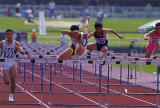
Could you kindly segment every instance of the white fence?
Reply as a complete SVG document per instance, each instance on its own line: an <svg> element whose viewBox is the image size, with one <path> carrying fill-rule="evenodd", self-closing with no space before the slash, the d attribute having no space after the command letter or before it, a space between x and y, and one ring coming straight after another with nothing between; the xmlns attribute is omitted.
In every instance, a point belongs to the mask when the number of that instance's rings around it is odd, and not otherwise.
<svg viewBox="0 0 160 108"><path fill-rule="evenodd" d="M89 13L91 17L96 17L98 12L101 10L105 13L107 17L112 18L159 18L160 16L160 8L158 7L153 7L149 6L145 7L125 7L109 6L103 7L105 6L88 6ZM84 11L84 6L80 6L64 5L56 5L55 12L55 16L62 15L65 17L73 17L77 18L82 17L82 15ZM39 10L44 10L46 14L46 17L49 17L49 6L45 5L22 5L20 9L21 14L24 15L26 10L28 9L32 9L34 17L38 17L38 14ZM8 16L6 15L14 16L15 14L15 5L0 5L0 16Z"/></svg>

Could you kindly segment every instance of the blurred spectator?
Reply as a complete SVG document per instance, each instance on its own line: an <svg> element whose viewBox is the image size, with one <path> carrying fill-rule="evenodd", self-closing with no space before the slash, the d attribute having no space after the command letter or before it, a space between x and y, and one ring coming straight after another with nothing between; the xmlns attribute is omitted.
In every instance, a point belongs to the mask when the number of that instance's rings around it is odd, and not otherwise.
<svg viewBox="0 0 160 108"><path fill-rule="evenodd" d="M84 10L83 16L81 20L81 23L85 24L85 22L88 16L90 16L89 10L87 6L86 6Z"/></svg>
<svg viewBox="0 0 160 108"><path fill-rule="evenodd" d="M37 38L37 34L36 29L32 29L31 37L32 43L36 43Z"/></svg>
<svg viewBox="0 0 160 108"><path fill-rule="evenodd" d="M80 13L80 18L82 18L84 13L84 8L81 8Z"/></svg>
<svg viewBox="0 0 160 108"><path fill-rule="evenodd" d="M6 16L9 17L11 16L11 8L9 6L7 10Z"/></svg>
<svg viewBox="0 0 160 108"><path fill-rule="evenodd" d="M33 16L33 12L32 9L28 8L26 11L26 16L28 23L32 23L34 24L36 23L32 20Z"/></svg>
<svg viewBox="0 0 160 108"><path fill-rule="evenodd" d="M16 10L15 16L17 17L21 17L22 16L20 12L21 4L19 3L17 3L16 6L15 12Z"/></svg>
<svg viewBox="0 0 160 108"><path fill-rule="evenodd" d="M68 41L68 37L63 34L59 37L60 45L61 47L65 47Z"/></svg>
<svg viewBox="0 0 160 108"><path fill-rule="evenodd" d="M101 9L97 14L97 23L99 23L103 24L104 14L104 13Z"/></svg>
<svg viewBox="0 0 160 108"><path fill-rule="evenodd" d="M20 42L22 43L26 43L27 42L26 35L24 32L22 32L19 34L20 38Z"/></svg>
<svg viewBox="0 0 160 108"><path fill-rule="evenodd" d="M54 18L55 5L55 2L52 0L51 2L50 0L49 7L49 16L50 18Z"/></svg>
<svg viewBox="0 0 160 108"><path fill-rule="evenodd" d="M89 10L87 6L86 5L84 13L86 17L90 16Z"/></svg>
<svg viewBox="0 0 160 108"><path fill-rule="evenodd" d="M13 39L16 40L17 40L17 36L18 37L16 32L15 34L14 32Z"/></svg>

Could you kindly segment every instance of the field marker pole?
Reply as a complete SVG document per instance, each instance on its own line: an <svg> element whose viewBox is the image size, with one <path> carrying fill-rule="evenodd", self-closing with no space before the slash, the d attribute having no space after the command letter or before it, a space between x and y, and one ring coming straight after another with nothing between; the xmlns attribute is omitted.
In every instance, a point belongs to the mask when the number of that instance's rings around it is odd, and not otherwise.
<svg viewBox="0 0 160 108"><path fill-rule="evenodd" d="M42 35L46 35L46 25L45 16L45 12L43 11L39 11L39 34Z"/></svg>

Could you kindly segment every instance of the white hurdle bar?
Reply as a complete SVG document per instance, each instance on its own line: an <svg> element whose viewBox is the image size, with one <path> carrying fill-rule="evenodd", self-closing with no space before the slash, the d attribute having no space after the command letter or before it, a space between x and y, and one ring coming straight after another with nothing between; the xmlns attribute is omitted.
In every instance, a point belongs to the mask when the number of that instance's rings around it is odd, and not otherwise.
<svg viewBox="0 0 160 108"><path fill-rule="evenodd" d="M145 58L129 57L121 59L117 57L114 57L118 59L119 60L114 59L116 60L112 60L112 57L109 58L108 57L105 61L105 63L104 62L104 61L100 59L98 60L56 60L52 58L46 58L38 59L40 58L30 59L0 59L0 62L3 62L8 61L6 62L13 61L23 63L45 63L49 64L54 63L63 63L61 64L66 63L82 63L86 64L84 63L88 64L134 64L144 65L142 64L147 65L160 65L160 59L151 59Z"/></svg>

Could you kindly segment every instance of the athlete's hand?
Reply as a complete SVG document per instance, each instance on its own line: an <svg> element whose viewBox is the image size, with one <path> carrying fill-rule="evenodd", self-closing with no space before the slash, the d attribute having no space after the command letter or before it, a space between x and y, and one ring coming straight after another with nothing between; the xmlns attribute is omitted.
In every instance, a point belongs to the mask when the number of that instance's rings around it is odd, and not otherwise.
<svg viewBox="0 0 160 108"><path fill-rule="evenodd" d="M126 39L122 36L119 36L120 39Z"/></svg>
<svg viewBox="0 0 160 108"><path fill-rule="evenodd" d="M18 51L22 54L24 55L25 53L21 47L17 46L15 46L16 51Z"/></svg>
<svg viewBox="0 0 160 108"><path fill-rule="evenodd" d="M148 38L146 37L144 37L144 40L148 40Z"/></svg>
<svg viewBox="0 0 160 108"><path fill-rule="evenodd" d="M88 22L90 20L90 16L88 16L87 18Z"/></svg>
<svg viewBox="0 0 160 108"><path fill-rule="evenodd" d="M15 46L16 51L19 51L20 50L19 46Z"/></svg>

